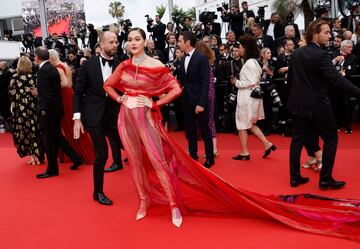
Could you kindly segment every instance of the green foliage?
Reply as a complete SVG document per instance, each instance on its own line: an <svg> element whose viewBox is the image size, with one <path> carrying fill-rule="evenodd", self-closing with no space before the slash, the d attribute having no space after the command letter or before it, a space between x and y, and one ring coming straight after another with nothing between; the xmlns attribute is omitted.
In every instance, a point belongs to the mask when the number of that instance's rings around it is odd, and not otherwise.
<svg viewBox="0 0 360 249"><path fill-rule="evenodd" d="M166 7L165 6L161 4L161 5L156 7L156 11L157 15L161 16L159 17L161 18L163 17L166 10Z"/></svg>
<svg viewBox="0 0 360 249"><path fill-rule="evenodd" d="M118 19L118 23L121 20L125 12L125 8L122 4L122 3L118 1L114 1L109 4L109 10L108 10L110 15L114 18Z"/></svg>

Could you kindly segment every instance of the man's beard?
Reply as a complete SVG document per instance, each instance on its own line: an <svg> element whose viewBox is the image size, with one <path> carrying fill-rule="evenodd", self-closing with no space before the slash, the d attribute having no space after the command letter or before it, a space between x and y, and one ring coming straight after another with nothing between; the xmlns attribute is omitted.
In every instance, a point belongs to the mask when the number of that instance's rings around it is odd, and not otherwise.
<svg viewBox="0 0 360 249"><path fill-rule="evenodd" d="M104 52L107 56L112 57L116 54L116 51L108 50L104 50Z"/></svg>

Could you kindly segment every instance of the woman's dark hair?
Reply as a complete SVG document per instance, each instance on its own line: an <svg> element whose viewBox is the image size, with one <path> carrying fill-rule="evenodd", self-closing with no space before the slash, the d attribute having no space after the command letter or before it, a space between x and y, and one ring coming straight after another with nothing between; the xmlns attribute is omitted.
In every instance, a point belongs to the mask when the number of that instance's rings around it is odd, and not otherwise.
<svg viewBox="0 0 360 249"><path fill-rule="evenodd" d="M329 24L326 20L320 19L314 20L316 21L311 22L306 31L306 42L308 43L312 42L313 38L313 37L315 34L319 34L321 31L321 27L324 25L329 25Z"/></svg>
<svg viewBox="0 0 360 249"><path fill-rule="evenodd" d="M214 36L216 38L217 42L217 46L219 46L222 42L220 36L216 35L217 34L214 34L210 35L210 41Z"/></svg>
<svg viewBox="0 0 360 249"><path fill-rule="evenodd" d="M195 47L196 43L196 38L194 33L190 31L185 31L183 32L179 35L183 36L183 38L184 42L189 41L190 41L190 45L193 47Z"/></svg>
<svg viewBox="0 0 360 249"><path fill-rule="evenodd" d="M241 45L245 50L244 55L244 60L246 61L251 58L258 59L260 55L259 47L258 47L256 38L254 36L250 35L245 35L241 37L240 37L239 41Z"/></svg>
<svg viewBox="0 0 360 249"><path fill-rule="evenodd" d="M146 37L146 34L144 30L140 28L132 28L131 30L130 28L129 35L130 33L131 32L136 31L140 33L140 34L145 41Z"/></svg>

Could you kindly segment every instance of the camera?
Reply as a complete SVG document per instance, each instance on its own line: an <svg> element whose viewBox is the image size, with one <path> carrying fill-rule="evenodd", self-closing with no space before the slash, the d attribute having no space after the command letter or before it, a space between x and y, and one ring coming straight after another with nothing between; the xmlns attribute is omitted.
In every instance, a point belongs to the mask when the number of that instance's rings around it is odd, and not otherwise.
<svg viewBox="0 0 360 249"><path fill-rule="evenodd" d="M181 21L182 23L182 18L176 13L173 12L171 16L172 19L174 23L179 24Z"/></svg>
<svg viewBox="0 0 360 249"><path fill-rule="evenodd" d="M217 20L218 16L214 13L216 12L205 11L203 12L199 15L199 21L203 23L204 24L213 23L216 18Z"/></svg>
<svg viewBox="0 0 360 249"><path fill-rule="evenodd" d="M269 6L268 5L264 5L262 6L258 6L257 16L258 14L257 18L261 24L264 20L265 16L265 8Z"/></svg>
<svg viewBox="0 0 360 249"><path fill-rule="evenodd" d="M237 102L237 93L238 89L235 87L234 86L228 97L228 103L232 105L236 104Z"/></svg>
<svg viewBox="0 0 360 249"><path fill-rule="evenodd" d="M260 82L262 89L263 87L273 100L273 104L278 107L282 107L283 105L283 104L277 91L274 84L272 82L268 81L262 81L261 84Z"/></svg>
<svg viewBox="0 0 360 249"><path fill-rule="evenodd" d="M223 6L221 7L217 7L217 11L219 12L223 11L223 7L225 10L226 11L228 11L229 7L229 4L225 2L224 1L221 5Z"/></svg>
<svg viewBox="0 0 360 249"><path fill-rule="evenodd" d="M132 23L130 19L125 19L122 24L124 25L122 26L126 29L131 28L132 27Z"/></svg>
<svg viewBox="0 0 360 249"><path fill-rule="evenodd" d="M148 14L144 16L148 19L146 20L149 26L150 25L152 24L154 20L153 20Z"/></svg>

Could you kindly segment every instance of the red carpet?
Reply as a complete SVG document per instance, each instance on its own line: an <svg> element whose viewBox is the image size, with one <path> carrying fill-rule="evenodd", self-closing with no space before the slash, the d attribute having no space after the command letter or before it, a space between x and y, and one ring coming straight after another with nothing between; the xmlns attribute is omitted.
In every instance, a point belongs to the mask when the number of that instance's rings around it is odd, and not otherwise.
<svg viewBox="0 0 360 249"><path fill-rule="evenodd" d="M59 35L60 35L64 32L69 35L70 19L68 18L65 19L67 20L62 20L59 22L52 25L48 26L48 30L49 34L53 34L56 33ZM41 28L39 27L35 29L34 28L34 32L37 38L42 36Z"/></svg>
<svg viewBox="0 0 360 249"><path fill-rule="evenodd" d="M191 216L185 216L182 227L178 229L171 224L169 207L154 208L149 211L149 216L140 221L134 221L138 203L136 193L131 180L129 168L125 165L125 170L105 175L105 192L114 202L113 206L101 206L92 200L92 166L85 166L74 172L69 170L70 163L60 165L60 176L55 178L39 180L34 176L44 170L44 166L29 166L25 164L26 160L18 158L9 134L0 134L0 156L1 160L0 173L0 249L67 249L82 248L86 249L131 248L175 248L206 249L259 248L264 249L295 248L320 249L359 248L360 244L342 239L310 234L293 229L279 223L261 220L240 218L215 218ZM229 134L220 134L218 140L220 156L212 170L228 181L243 188L264 194L311 193L337 197L360 198L360 176L358 167L360 163L360 132L357 128L352 136L340 133L339 146L334 174L336 178L347 181L347 186L343 189L335 191L320 191L317 185L318 175L310 170L302 170L304 176L311 177L309 183L295 189L289 187L288 164L288 151L290 139L278 136L269 136L279 149L267 159L260 159L263 152L260 142L250 136L249 142L252 159L247 162L234 161L230 158L238 152L240 145L236 136ZM184 133L169 133L180 144L185 145Z"/></svg>

